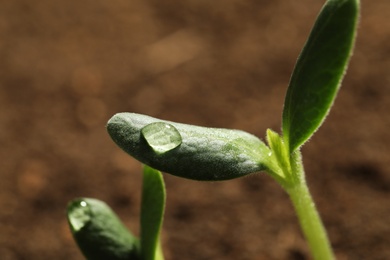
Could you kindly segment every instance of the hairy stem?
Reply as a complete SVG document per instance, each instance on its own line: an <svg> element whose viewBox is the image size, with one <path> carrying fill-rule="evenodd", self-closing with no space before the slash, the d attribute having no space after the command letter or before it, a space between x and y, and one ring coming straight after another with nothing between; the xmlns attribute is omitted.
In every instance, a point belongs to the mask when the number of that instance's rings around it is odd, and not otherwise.
<svg viewBox="0 0 390 260"><path fill-rule="evenodd" d="M308 242L310 249L315 260L329 260L334 259L334 257L327 234L319 215L306 183L304 173L300 152L297 151L292 154L291 158L293 185L288 187L287 191L292 201L302 229L305 237Z"/></svg>

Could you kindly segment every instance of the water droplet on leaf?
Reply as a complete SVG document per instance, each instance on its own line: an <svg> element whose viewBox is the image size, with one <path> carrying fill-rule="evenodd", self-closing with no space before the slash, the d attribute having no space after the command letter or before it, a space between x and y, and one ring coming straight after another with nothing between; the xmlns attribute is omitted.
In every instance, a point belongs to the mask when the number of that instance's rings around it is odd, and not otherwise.
<svg viewBox="0 0 390 260"><path fill-rule="evenodd" d="M161 122L157 122L149 124L142 128L141 132L143 136L151 148L157 153L161 154L169 151L179 146L182 142L182 138L178 130L174 126L167 123Z"/></svg>
<svg viewBox="0 0 390 260"><path fill-rule="evenodd" d="M87 202L83 200L75 200L69 208L68 215L69 221L71 225L73 230L76 232L83 228L91 219L91 212L89 206Z"/></svg>

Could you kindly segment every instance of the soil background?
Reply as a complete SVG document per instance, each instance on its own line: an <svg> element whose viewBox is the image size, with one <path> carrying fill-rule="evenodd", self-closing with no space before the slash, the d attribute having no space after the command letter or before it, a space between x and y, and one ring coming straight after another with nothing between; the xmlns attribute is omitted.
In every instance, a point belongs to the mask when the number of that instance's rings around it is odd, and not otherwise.
<svg viewBox="0 0 390 260"><path fill-rule="evenodd" d="M280 130L282 106L291 71L323 1L259 0L237 0L215 1L193 0L184 1L134 0L98 1L2 0L0 4L0 254L1 260L38 259L84 259L74 243L68 229L65 212L67 203L75 197L93 197L106 201L134 233L138 234L141 164L124 153L112 142L105 129L106 122L113 114L124 111L142 113L168 120L206 126L242 129L263 138L267 128ZM390 22L390 0L362 0L362 15L355 52L341 90L327 121L303 149L303 154L308 182L329 234L338 259L390 259L390 134ZM261 173L235 180L222 182L196 182L165 174L168 197L162 238L166 259L235 259L244 260L267 259L311 259L287 194L268 176Z"/></svg>

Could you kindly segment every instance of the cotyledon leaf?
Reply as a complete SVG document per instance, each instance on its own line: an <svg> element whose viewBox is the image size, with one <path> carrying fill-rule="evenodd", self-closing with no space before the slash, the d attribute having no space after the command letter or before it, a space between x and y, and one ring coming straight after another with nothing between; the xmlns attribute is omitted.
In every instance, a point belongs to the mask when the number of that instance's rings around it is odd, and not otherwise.
<svg viewBox="0 0 390 260"><path fill-rule="evenodd" d="M244 175L264 170L267 168L270 150L260 139L246 132L238 130L202 127L166 121L144 115L132 113L118 113L108 121L107 129L114 142L126 152L143 163L158 170L189 179L202 180L225 180L240 177Z"/></svg>

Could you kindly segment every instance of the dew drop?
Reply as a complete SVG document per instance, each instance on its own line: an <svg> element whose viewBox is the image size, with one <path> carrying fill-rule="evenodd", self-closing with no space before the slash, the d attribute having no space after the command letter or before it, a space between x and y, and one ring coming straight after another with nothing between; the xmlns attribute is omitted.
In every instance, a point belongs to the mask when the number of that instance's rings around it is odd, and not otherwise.
<svg viewBox="0 0 390 260"><path fill-rule="evenodd" d="M68 212L68 218L74 232L76 232L83 228L91 219L91 212L89 206L87 202L83 200L75 200L70 206Z"/></svg>
<svg viewBox="0 0 390 260"><path fill-rule="evenodd" d="M174 126L167 123L161 122L157 122L149 124L142 128L141 132L143 136L151 148L157 153L161 154L169 151L179 146L182 142L182 138L178 130Z"/></svg>

